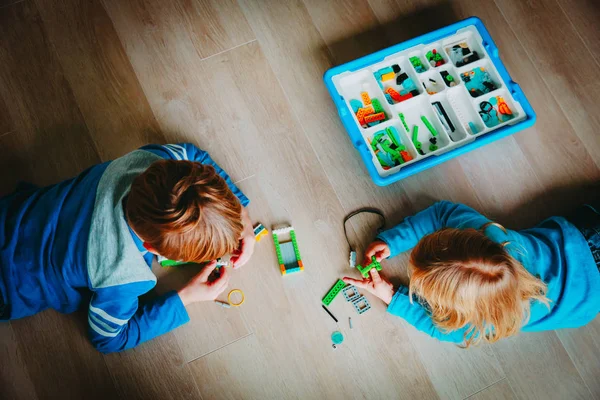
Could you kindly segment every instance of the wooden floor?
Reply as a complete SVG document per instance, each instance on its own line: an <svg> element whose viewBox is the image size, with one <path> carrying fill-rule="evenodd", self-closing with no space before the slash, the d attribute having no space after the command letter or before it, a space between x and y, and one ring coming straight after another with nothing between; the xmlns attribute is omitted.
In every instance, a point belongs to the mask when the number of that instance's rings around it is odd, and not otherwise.
<svg viewBox="0 0 600 400"><path fill-rule="evenodd" d="M451 2L407 0L0 0L0 191L8 194L20 179L46 185L72 176L90 165L115 158L149 142L193 142L210 153L250 197L252 218L268 226L286 221L295 225L307 272L281 279L270 240L259 243L252 262L234 275L231 286L244 289L247 299L242 308L226 310L209 303L189 307L190 324L131 351L105 356L92 349L85 336L85 316L44 312L31 318L0 324L0 399L352 399L579 399L600 398L600 318L582 329L523 334L495 345L465 350L433 340L391 315L372 297L373 309L360 317L341 299L331 306L347 339L337 351L331 348L330 333L338 328L320 307L320 299L340 275L346 273L347 248L341 225L343 216L361 205L383 208L392 224L442 198L467 203L512 228L526 227L544 217L567 210L597 192L600 175L600 8L596 0L464 0ZM485 21L513 78L520 83L538 115L536 126L384 189L374 186L345 132L323 84L321 75L330 67L472 15ZM352 226L352 240L363 245L373 236L377 220L358 218ZM159 293L184 282L185 272L160 272ZM404 257L385 263L385 271L394 278L404 275ZM347 329L347 316L353 316L354 330Z"/></svg>

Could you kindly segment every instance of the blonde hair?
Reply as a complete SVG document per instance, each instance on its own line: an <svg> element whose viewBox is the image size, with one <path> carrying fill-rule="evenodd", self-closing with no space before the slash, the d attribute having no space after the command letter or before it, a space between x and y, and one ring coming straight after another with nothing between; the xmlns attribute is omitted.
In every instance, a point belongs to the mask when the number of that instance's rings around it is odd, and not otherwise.
<svg viewBox="0 0 600 400"><path fill-rule="evenodd" d="M409 296L415 295L425 302L437 327L443 331L448 332L468 327L464 335L465 345L478 344L483 340L491 343L516 334L529 319L531 301L536 300L549 306L549 301L546 296L547 286L539 279L530 274L505 248L505 244L496 243L486 236L481 230L445 228L424 237L411 252L409 272L410 276Z"/></svg>
<svg viewBox="0 0 600 400"><path fill-rule="evenodd" d="M126 215L132 228L144 242L150 245L163 256L173 260L199 263L216 259L234 251L238 248L243 226L241 214L242 206L225 181L212 166L184 160L162 160L154 163L134 180L126 204Z"/></svg>

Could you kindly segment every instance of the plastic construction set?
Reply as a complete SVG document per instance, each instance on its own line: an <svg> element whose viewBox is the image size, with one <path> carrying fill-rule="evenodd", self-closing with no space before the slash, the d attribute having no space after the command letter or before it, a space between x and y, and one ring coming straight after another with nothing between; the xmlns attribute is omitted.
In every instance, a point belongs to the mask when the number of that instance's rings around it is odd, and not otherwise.
<svg viewBox="0 0 600 400"><path fill-rule="evenodd" d="M496 140L532 126L536 116L522 90L511 78L499 57L498 50L483 23L476 16L333 68L326 72L324 80L352 142L360 154L374 182L382 186L390 184Z"/></svg>

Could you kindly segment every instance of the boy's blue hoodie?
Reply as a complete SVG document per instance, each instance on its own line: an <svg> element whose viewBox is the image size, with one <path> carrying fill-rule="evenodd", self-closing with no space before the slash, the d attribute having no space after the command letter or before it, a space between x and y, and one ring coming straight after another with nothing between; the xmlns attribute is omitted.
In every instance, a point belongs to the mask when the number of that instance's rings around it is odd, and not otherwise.
<svg viewBox="0 0 600 400"><path fill-rule="evenodd" d="M600 275L586 240L577 228L563 217L553 217L544 221L534 228L518 231L507 230L506 234L498 227L492 225L485 229L486 236L499 243L510 242L506 247L510 254L516 259L532 274L538 277L548 285L547 297L551 300L550 309L538 302L531 303L531 316L522 331L538 331L579 327L584 325L594 319L600 310ZM440 229L447 227L464 229L471 228L479 229L491 220L467 206L446 201L442 201L406 219L397 226L380 234L378 238L389 245L392 257L413 248L421 238ZM463 343L463 336L468 327L452 332L442 332L435 326L425 308L415 299L411 304L408 294L408 287L401 286L393 298L388 308L388 312L401 317L418 329L440 340L458 343Z"/></svg>
<svg viewBox="0 0 600 400"><path fill-rule="evenodd" d="M138 303L138 297L150 291L156 284L156 278L150 268L154 256L145 249L142 242L128 226L124 213L123 202L130 189L133 179L148 168L153 162L163 159L189 160L212 165L245 207L250 201L233 183L224 171L203 151L191 144L147 145L114 161L93 166L74 178L49 187L19 191L0 199L0 297L4 305L0 311L0 319L13 319L26 317L50 307L66 314L87 305L89 331L92 343L96 348L105 353L128 349L169 331L187 322L189 317L177 293L172 292L143 304Z"/></svg>

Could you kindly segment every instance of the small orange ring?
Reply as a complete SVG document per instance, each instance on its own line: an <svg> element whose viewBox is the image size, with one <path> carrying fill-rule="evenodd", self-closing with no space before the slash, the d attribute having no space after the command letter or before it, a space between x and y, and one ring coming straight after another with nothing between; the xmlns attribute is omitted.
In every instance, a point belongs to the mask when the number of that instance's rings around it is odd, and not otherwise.
<svg viewBox="0 0 600 400"><path fill-rule="evenodd" d="M239 306L243 304L245 300L245 297L243 291L239 289L232 289L228 294L227 298L230 305L235 307ZM238 303L232 303L231 299L231 295L234 293L240 293L242 297L241 301Z"/></svg>

